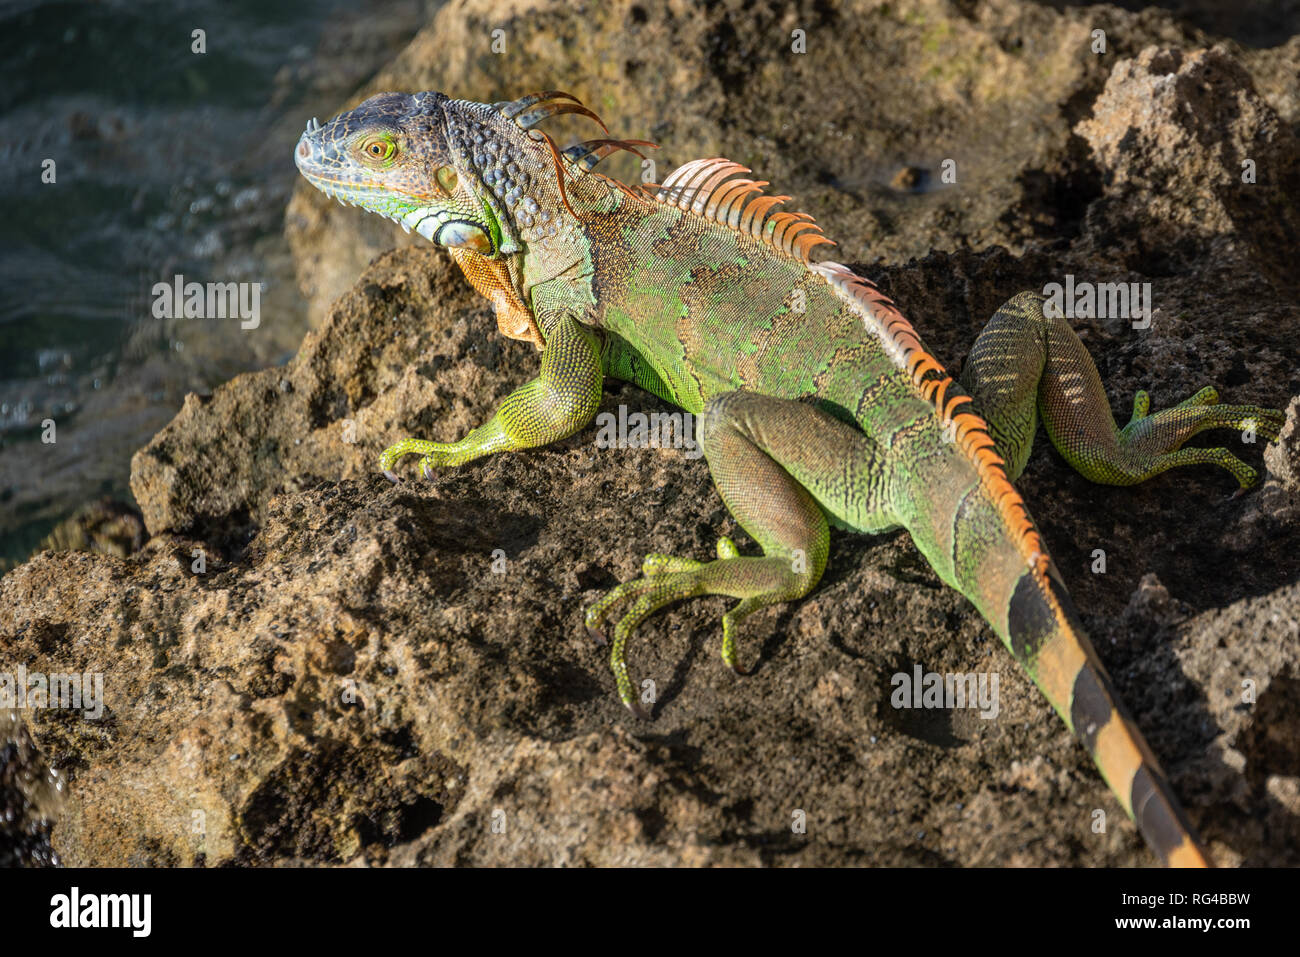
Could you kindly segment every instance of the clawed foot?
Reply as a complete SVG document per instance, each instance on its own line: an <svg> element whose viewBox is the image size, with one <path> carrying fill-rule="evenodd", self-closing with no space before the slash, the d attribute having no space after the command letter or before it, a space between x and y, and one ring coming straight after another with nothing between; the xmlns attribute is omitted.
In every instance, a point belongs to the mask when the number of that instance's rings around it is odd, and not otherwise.
<svg viewBox="0 0 1300 957"><path fill-rule="evenodd" d="M740 620L759 608L805 594L812 576L787 559L778 556L742 557L729 537L717 540L717 561L707 562L655 553L645 556L641 577L616 586L586 611L585 622L588 633L603 646L607 641L607 626L617 606L630 601L630 607L615 620L610 660L620 699L637 718L649 718L627 669L625 651L628 638L643 621L662 608L681 599L710 594L727 595L742 599L723 616L722 660L736 673L743 676L749 672L737 662L735 633Z"/></svg>
<svg viewBox="0 0 1300 957"><path fill-rule="evenodd" d="M1202 431L1221 428L1239 430L1247 442L1261 437L1266 441L1276 441L1285 422L1285 413L1280 410L1251 406L1220 405L1217 390L1208 386L1177 405L1153 415L1149 413L1150 401L1148 392L1140 391L1135 395L1132 419L1120 433L1126 452L1131 458L1128 470L1139 481L1172 467L1195 464L1215 464L1230 472L1237 479L1239 486L1234 498L1259 482L1259 473L1225 448L1183 448L1184 442Z"/></svg>
<svg viewBox="0 0 1300 957"><path fill-rule="evenodd" d="M402 457L412 454L420 454L419 469L421 477L426 480L432 479L432 468L451 463L447 460L452 448L449 444L416 439L406 439L387 448L380 457L379 468L384 477L395 484L402 480L393 470L396 463Z"/></svg>

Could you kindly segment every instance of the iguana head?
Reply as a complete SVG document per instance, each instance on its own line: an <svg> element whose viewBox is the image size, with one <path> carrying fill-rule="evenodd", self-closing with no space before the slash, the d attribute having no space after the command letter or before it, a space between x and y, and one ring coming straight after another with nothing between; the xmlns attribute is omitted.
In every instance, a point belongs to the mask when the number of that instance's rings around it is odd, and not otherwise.
<svg viewBox="0 0 1300 957"><path fill-rule="evenodd" d="M552 90L493 105L452 99L436 92L379 94L323 125L313 119L299 140L294 158L299 169L314 186L342 202L382 215L437 243L491 257L518 253L524 244L543 242L557 233L565 211L572 212L565 191L565 177L579 169L585 171L612 148L630 148L634 141L595 140L560 154L551 139L533 126L546 117L561 113L578 113L600 120L568 94Z"/></svg>
<svg viewBox="0 0 1300 957"><path fill-rule="evenodd" d="M463 182L467 158L457 150L447 128L457 105L439 93L386 93L373 97L322 126L313 119L300 139L294 157L299 170L314 186L345 204L359 206L390 219L441 245L469 249L485 255L496 255L502 246L498 219L473 182Z"/></svg>

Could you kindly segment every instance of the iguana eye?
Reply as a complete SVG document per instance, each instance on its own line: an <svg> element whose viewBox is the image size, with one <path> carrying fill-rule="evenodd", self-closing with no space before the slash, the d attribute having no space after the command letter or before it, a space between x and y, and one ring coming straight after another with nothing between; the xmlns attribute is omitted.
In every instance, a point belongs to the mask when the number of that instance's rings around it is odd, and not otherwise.
<svg viewBox="0 0 1300 957"><path fill-rule="evenodd" d="M376 161L385 161L391 158L395 151L395 145L389 140L382 138L376 138L365 142L362 146L363 153L369 158Z"/></svg>

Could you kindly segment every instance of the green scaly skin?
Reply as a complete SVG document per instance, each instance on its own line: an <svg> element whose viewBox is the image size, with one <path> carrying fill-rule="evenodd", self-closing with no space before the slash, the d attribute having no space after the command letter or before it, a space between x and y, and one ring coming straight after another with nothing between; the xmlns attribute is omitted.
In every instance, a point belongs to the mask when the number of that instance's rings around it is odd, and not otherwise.
<svg viewBox="0 0 1300 957"><path fill-rule="evenodd" d="M417 454L422 473L499 452L545 445L588 426L597 411L605 375L629 381L699 416L698 435L718 493L763 554L746 557L723 537L713 560L647 555L641 577L616 587L587 611L586 624L602 640L612 628L611 660L619 695L634 713L646 715L625 662L628 638L647 617L680 598L719 594L738 599L723 617L722 658L738 673L737 625L758 608L804 596L817 584L828 559L830 525L872 534L903 526L940 577L975 605L1092 756L1125 811L1163 862L1205 866L1206 855L1153 756L1116 694L1012 481L1024 468L1039 418L1070 465L1095 482L1133 485L1174 466L1212 462L1230 471L1244 490L1258 475L1226 449L1182 449L1188 438L1210 428L1247 429L1274 440L1284 419L1276 409L1220 405L1212 388L1153 416L1145 392L1136 397L1132 422L1116 427L1094 364L1064 319L1044 316L1042 296L1022 292L997 311L974 345L960 384L949 378L890 300L842 265L810 261L809 250L826 241L808 216L780 211L738 165L715 159L686 164L658 188L630 188L591 170L608 152L651 144L603 139L560 151L535 124L559 111L593 116L568 94L551 91L493 105L450 99L438 93L382 94L325 124L310 123L297 148L296 163L309 181L332 196L393 219L448 248L475 287L493 300L502 331L542 348L541 373L509 396L489 421L453 444L407 439L384 451L379 468L392 479L398 459Z"/></svg>

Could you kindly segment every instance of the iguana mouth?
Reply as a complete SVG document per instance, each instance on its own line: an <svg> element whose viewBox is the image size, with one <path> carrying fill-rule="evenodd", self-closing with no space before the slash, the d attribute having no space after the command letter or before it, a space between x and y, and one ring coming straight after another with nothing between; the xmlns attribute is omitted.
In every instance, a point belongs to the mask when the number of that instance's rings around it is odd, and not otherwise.
<svg viewBox="0 0 1300 957"><path fill-rule="evenodd" d="M367 209L439 245L466 249L483 255L494 256L500 246L499 231L487 210L483 210L489 221L482 222L456 197L454 175L447 187L422 180L427 163L437 166L438 154L419 154L426 164L403 166L396 161L424 148L412 145L413 131L401 122L416 117L416 125L433 127L427 112L413 111L417 97L403 97L396 110L378 110L358 123L354 113L345 114L324 125L315 117L308 121L295 149L295 164L306 179L321 192L344 205ZM375 148L369 157L357 146Z"/></svg>

